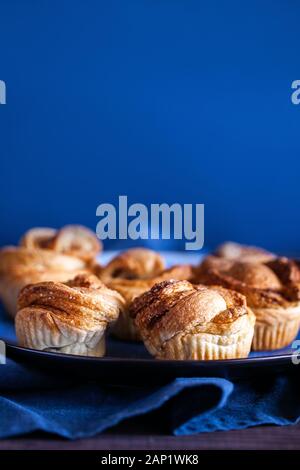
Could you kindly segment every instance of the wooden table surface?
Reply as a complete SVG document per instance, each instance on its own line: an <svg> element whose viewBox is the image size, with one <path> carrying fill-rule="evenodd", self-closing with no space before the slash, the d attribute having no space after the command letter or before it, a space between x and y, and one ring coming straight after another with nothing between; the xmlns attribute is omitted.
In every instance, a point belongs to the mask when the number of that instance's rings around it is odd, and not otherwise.
<svg viewBox="0 0 300 470"><path fill-rule="evenodd" d="M300 425L284 426L279 427L271 426L264 426L235 431L204 433L199 435L178 437L167 435L144 432L140 425L128 425L119 426L119 427L107 433L91 438L69 441L60 438L38 434L25 437L4 440L0 441L0 450L46 449L50 450L177 450L182 450L243 449L248 450L256 449L260 450L271 449L300 450Z"/></svg>

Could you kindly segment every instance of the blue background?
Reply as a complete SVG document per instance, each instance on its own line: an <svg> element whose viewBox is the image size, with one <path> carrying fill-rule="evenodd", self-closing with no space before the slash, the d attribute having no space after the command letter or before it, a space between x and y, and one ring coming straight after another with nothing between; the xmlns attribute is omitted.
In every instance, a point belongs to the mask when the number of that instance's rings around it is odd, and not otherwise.
<svg viewBox="0 0 300 470"><path fill-rule="evenodd" d="M291 103L291 82L300 78L299 39L300 2L296 1L173 1L19 0L0 0L0 78L7 83L7 105L0 106L1 168L0 197L1 223L0 244L16 242L24 230L33 225L60 226L66 223L80 222L96 229L96 207L103 202L116 202L118 195L127 194L130 202L205 203L205 246L212 246L226 238L258 244L274 250L300 252L299 182L300 156L300 107Z"/></svg>

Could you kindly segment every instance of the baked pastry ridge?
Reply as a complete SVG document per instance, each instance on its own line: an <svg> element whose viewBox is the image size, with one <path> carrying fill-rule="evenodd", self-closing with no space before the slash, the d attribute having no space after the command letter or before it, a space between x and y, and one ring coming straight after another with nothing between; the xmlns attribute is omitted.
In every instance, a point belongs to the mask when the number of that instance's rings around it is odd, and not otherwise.
<svg viewBox="0 0 300 470"><path fill-rule="evenodd" d="M129 309L131 304L134 299L151 288L155 284L167 279L189 279L192 274L192 269L190 265L176 265L159 273L158 276L147 279L131 279L115 278L106 284L108 287L117 291L122 295L125 301L125 307L121 313L116 323L114 323L111 329L112 333L117 337L124 340L137 341L141 341L141 336L136 328L132 319L129 314Z"/></svg>
<svg viewBox="0 0 300 470"><path fill-rule="evenodd" d="M17 336L21 346L46 351L89 356L103 356L105 351L104 334L108 324L116 320L124 305L123 299L119 293L108 288L93 275L79 275L73 280L65 283L53 282L45 282L29 285L23 288L19 295L18 302L18 311L15 322Z"/></svg>
<svg viewBox="0 0 300 470"><path fill-rule="evenodd" d="M46 281L57 281L64 282L87 270L85 264L81 259L54 252L47 250L35 249L20 247L5 247L0 250L0 297L6 309L10 316L15 317L17 310L17 299L19 291L26 285L32 283Z"/></svg>
<svg viewBox="0 0 300 470"><path fill-rule="evenodd" d="M35 228L31 229L25 233L20 242L20 246L31 249L45 249L72 256L77 257L83 260L87 263L92 262L102 248L102 245L93 232L87 228L80 225L67 225L58 230L50 228Z"/></svg>
<svg viewBox="0 0 300 470"><path fill-rule="evenodd" d="M119 254L114 258L100 271L98 275L101 280L106 283L116 278L119 279L145 279L153 277L160 273L165 268L165 263L161 255L152 250L144 248L133 248Z"/></svg>
<svg viewBox="0 0 300 470"><path fill-rule="evenodd" d="M215 255L226 259L239 261L250 262L260 262L262 263L267 262L277 257L272 253L264 249L258 247L245 245L233 242L225 242L216 249Z"/></svg>
<svg viewBox="0 0 300 470"><path fill-rule="evenodd" d="M279 258L263 263L233 261L212 256L208 256L196 270L194 281L210 285L221 285L227 288L235 290L245 295L247 299L247 303L256 316L255 332L252 346L254 350L278 349L288 346L298 333L300 320L300 270L297 262L287 258Z"/></svg>
<svg viewBox="0 0 300 470"><path fill-rule="evenodd" d="M171 280L155 284L151 289L135 299L131 305L130 312L141 335L146 347L153 356L162 359L177 359L181 360L194 359L198 360L225 359L247 357L249 353L253 336L255 319L254 315L247 306L245 297L238 293L217 286L209 287L201 285L193 285L187 281L179 281Z"/></svg>

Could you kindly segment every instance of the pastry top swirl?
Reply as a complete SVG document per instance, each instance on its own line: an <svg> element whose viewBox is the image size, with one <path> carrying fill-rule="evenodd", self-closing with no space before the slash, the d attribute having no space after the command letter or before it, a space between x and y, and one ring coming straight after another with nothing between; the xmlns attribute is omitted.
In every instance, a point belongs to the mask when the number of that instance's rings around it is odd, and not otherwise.
<svg viewBox="0 0 300 470"><path fill-rule="evenodd" d="M121 293L124 298L126 302L127 307L129 306L133 299L140 295L151 288L155 284L163 281L172 279L175 280L186 280L190 278L192 274L192 269L190 265L176 265L172 267L161 272L155 277L148 279L130 279L116 278L111 280L107 285L112 289L114 289Z"/></svg>
<svg viewBox="0 0 300 470"><path fill-rule="evenodd" d="M110 261L99 273L99 278L104 282L108 282L116 278L123 279L145 279L153 277L159 274L164 268L164 260L159 254L151 250L143 248L133 248L121 253Z"/></svg>
<svg viewBox="0 0 300 470"><path fill-rule="evenodd" d="M0 275L7 275L16 276L21 275L29 271L34 272L49 271L63 271L71 273L75 271L82 270L85 268L85 264L81 259L74 257L58 253L54 253L47 250L33 249L29 249L21 247L15 247L5 247L0 250Z"/></svg>
<svg viewBox="0 0 300 470"><path fill-rule="evenodd" d="M130 308L130 314L135 319L135 323L145 338L159 336L162 341L167 341L177 334L182 334L196 330L200 332L207 332L221 334L231 329L234 323L248 313L245 297L238 293L216 286L209 287L201 285L194 285L187 281L180 281L170 280L154 285L151 289L135 299Z"/></svg>
<svg viewBox="0 0 300 470"><path fill-rule="evenodd" d="M298 262L294 260L286 258L276 258L265 263L259 263L238 261L234 261L213 256L208 256L195 271L194 281L209 285L214 284L221 285L226 288L233 289L244 294L247 298L247 302L250 307L268 307L279 306L288 307L292 304L300 300L300 271Z"/></svg>
<svg viewBox="0 0 300 470"><path fill-rule="evenodd" d="M88 263L93 260L103 247L93 232L87 228L79 225L69 225L57 230L50 228L34 228L25 233L20 242L20 245L25 248L32 249L36 249L51 250L55 252L77 257Z"/></svg>
<svg viewBox="0 0 300 470"><path fill-rule="evenodd" d="M258 247L252 246L243 245L233 242L225 242L216 249L215 255L222 258L239 261L250 262L261 262L259 263L267 262L275 258L274 254L268 251Z"/></svg>
<svg viewBox="0 0 300 470"><path fill-rule="evenodd" d="M108 288L95 276L83 274L76 277L71 281L65 283L55 282L43 282L26 286L21 290L18 300L18 315L25 309L34 313L33 308L41 309L53 314L61 320L65 319L70 326L80 328L89 328L100 323L106 323L116 320L120 311L123 307L124 301L122 297L119 293Z"/></svg>

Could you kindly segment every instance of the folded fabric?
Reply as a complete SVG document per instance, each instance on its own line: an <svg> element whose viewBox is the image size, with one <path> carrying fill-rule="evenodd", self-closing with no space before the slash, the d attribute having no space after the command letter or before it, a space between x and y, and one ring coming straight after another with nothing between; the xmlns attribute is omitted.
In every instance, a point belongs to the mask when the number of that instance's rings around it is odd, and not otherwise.
<svg viewBox="0 0 300 470"><path fill-rule="evenodd" d="M177 435L189 434L219 430L239 429L257 425L268 424L282 425L296 423L300 416L300 382L297 374L260 377L255 380L233 382L220 378L179 378L163 386L134 386L129 383L116 386L95 382L83 383L82 378L65 378L53 376L7 358L7 363L0 366L0 438L24 434L39 430L56 434L71 439L93 436L131 417L149 414L159 410L159 420L165 430ZM15 338L13 324L0 311L0 324L1 336L14 342ZM137 354L133 345L132 355ZM115 351L117 356L123 351Z"/></svg>
<svg viewBox="0 0 300 470"><path fill-rule="evenodd" d="M138 386L122 385L118 386L106 385L96 382L83 384L75 380L57 378L17 363L8 359L6 365L0 365L0 438L24 434L38 430L49 432L71 439L93 436L131 417L147 414L160 409L164 423L168 425L170 432L179 435L190 434L210 431L236 429L269 423L280 425L296 423L300 415L300 382L296 375L267 377L263 380L239 382L235 384L228 380L220 378L179 378L164 386Z"/></svg>

